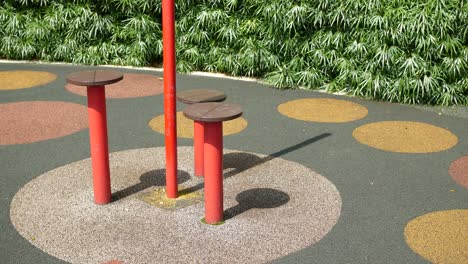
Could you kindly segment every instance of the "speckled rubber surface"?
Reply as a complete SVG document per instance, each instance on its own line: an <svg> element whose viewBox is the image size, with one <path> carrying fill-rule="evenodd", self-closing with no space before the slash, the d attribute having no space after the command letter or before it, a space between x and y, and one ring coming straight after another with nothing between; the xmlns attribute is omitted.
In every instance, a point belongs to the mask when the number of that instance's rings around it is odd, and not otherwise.
<svg viewBox="0 0 468 264"><path fill-rule="evenodd" d="M111 205L103 206L93 204L91 171L89 159L70 164L48 172L36 178L21 189L13 199L10 211L12 222L21 235L43 251L72 263L99 263L116 257L125 263L184 263L194 262L217 263L260 263L278 258L312 245L328 233L337 221L341 212L341 198L335 186L324 177L297 163L251 153L225 150L224 155L225 171L224 190L225 224L218 226L203 224L200 220L204 215L203 202L175 210L166 210L150 206L138 196L164 184L164 161L157 158L164 155L164 147L117 152L110 155L112 181L115 193L122 193ZM192 147L179 147L179 177L182 187L196 191L203 187L198 177L190 178L193 174Z"/></svg>
<svg viewBox="0 0 468 264"><path fill-rule="evenodd" d="M450 164L449 170L449 174L451 175L455 182L456 182L460 185L468 189L468 156L464 156L457 159Z"/></svg>
<svg viewBox="0 0 468 264"><path fill-rule="evenodd" d="M88 127L87 107L83 105L60 101L27 101L25 102L16 102L0 104L0 145L26 144L64 136L77 132Z"/></svg>
<svg viewBox="0 0 468 264"><path fill-rule="evenodd" d="M163 114L163 94L143 97L107 98L109 149L112 155L127 153L124 160L113 165L113 196L122 198L106 206L94 206L90 195L91 185L85 178L73 176L77 173L89 173L90 167L85 165L89 155L89 136L86 128L64 136L52 136L45 140L19 144L0 145L1 182L0 187L0 263L10 264L23 263L157 263L156 259L164 256L176 263L208 263L215 258L229 264L241 260L245 263L422 263L441 260L459 261L460 242L446 243L441 247L439 241L465 223L468 198L467 188L463 185L464 159L468 154L468 120L465 116L432 109L420 108L302 90L277 90L255 82L190 75L177 75L177 90L202 88L222 90L227 96L226 102L241 105L248 125L242 130L223 138L225 149L243 153L247 159L226 166L228 176L229 168L254 163L248 170L234 169L237 173L225 181L226 204L224 212L231 216L223 225L207 228L199 221L203 216L203 203L197 203L171 212L152 206L137 198L146 193L145 184L154 183L159 189L163 183L160 179L164 172L164 135L153 131L147 124L155 117ZM394 122L415 122L440 128L457 138L446 144L437 137L428 137L422 142L432 150L419 153L389 151L362 144L353 135L353 131L366 125L389 121ZM0 104L37 101L57 101L87 106L86 98L64 90L68 73L95 68L78 66L5 62L0 64L0 71L34 71L49 72L57 76L54 81L28 89L0 90ZM302 99L345 100L343 105L360 106L367 110L345 122L318 122L309 116L298 120L278 113L278 107ZM313 205L339 193L341 207L334 223L322 230L327 220L314 224L314 219L325 219ZM181 185L189 185L192 180L191 155L192 138L179 137ZM258 197L274 202L263 193L276 193L279 198L289 196L273 208L248 210L240 214L233 213L237 200L255 202ZM305 172L315 175L334 188L315 191L320 185L304 180L297 182ZM163 73L156 71L105 67L129 74L146 74L161 78ZM207 248L192 240L197 236L204 239L212 236L220 239L220 243L209 242L214 248ZM316 194L300 198L305 204L297 211L295 196L311 192ZM389 144L404 149L418 140ZM237 225L236 234L227 235L219 230L232 232L232 225ZM464 217L451 222L453 212ZM376 130L369 129L364 133L368 139ZM135 249L141 249L135 258L128 258ZM58 114L50 110L44 121ZM138 178L145 174L143 185L138 185ZM177 111L182 111L186 105L177 103ZM467 113L466 107L458 107L457 112ZM126 214L136 217L139 221L130 221ZM226 249L227 255L219 256L220 249ZM265 157L272 157L268 162L257 162ZM161 234L166 234L164 244L160 243ZM154 218L167 220L158 225ZM331 117L339 117L342 113L335 111ZM267 222L281 216L281 221ZM304 216L313 222L303 223ZM62 120L70 119L70 115L63 115ZM287 173L288 164L295 164ZM327 206L331 206L336 199L331 199ZM44 183L50 184L50 189L44 188ZM84 261L87 255L96 256ZM422 232L427 236L413 236ZM81 236L94 239L81 240ZM228 152L225 161L232 157ZM152 243L159 246L156 252ZM55 174L57 180L48 177ZM180 249L173 250L176 243ZM22 131L17 130L17 139Z"/></svg>
<svg viewBox="0 0 468 264"><path fill-rule="evenodd" d="M444 211L433 212L416 218L410 221L406 227L404 232L408 245L416 252L433 263L451 263L455 264L468 262L468 246L466 242L468 239L468 230L467 226L468 220L468 210L448 210Z"/></svg>
<svg viewBox="0 0 468 264"><path fill-rule="evenodd" d="M361 143L382 150L400 153L427 153L443 151L451 148L458 143L458 137L446 129L425 123L410 121L386 121L384 122L377 122L364 125L357 128L353 131L353 137Z"/></svg>
<svg viewBox="0 0 468 264"><path fill-rule="evenodd" d="M341 100L328 98L307 98L305 99L300 99L286 102L278 106L278 111L282 114L291 118L300 120L316 122L331 123L341 123L354 121L363 118L368 114L368 110L362 105L345 100Z"/></svg>
<svg viewBox="0 0 468 264"><path fill-rule="evenodd" d="M45 71L35 71L13 70L2 70L0 73L0 80L2 80L0 84L0 90L13 90L31 88L41 86L49 83L54 81L57 77L57 75L53 73Z"/></svg>

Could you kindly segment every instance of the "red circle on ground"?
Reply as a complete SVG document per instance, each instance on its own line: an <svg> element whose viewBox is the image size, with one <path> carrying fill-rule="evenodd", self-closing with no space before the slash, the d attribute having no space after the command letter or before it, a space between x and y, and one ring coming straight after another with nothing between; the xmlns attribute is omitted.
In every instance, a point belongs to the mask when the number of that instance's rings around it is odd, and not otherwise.
<svg viewBox="0 0 468 264"><path fill-rule="evenodd" d="M155 95L163 93L163 82L161 78L153 75L141 74L125 73L123 80L113 84L107 85L105 89L106 93L106 98L128 98L141 97ZM87 94L86 87L82 86L78 86L73 84L68 83L65 85L65 89L71 92L79 95L86 96Z"/></svg>
<svg viewBox="0 0 468 264"><path fill-rule="evenodd" d="M5 145L31 143L49 139L57 138L71 134L88 127L87 107L79 104L56 101L30 101L28 102L19 102L0 104L0 145Z"/></svg>
<svg viewBox="0 0 468 264"><path fill-rule="evenodd" d="M124 263L118 260L113 260L109 261L101 264L122 264Z"/></svg>
<svg viewBox="0 0 468 264"><path fill-rule="evenodd" d="M458 160L453 161L449 167L449 173L454 180L456 182L460 185L466 188L468 188L468 156L463 156L457 159Z"/></svg>

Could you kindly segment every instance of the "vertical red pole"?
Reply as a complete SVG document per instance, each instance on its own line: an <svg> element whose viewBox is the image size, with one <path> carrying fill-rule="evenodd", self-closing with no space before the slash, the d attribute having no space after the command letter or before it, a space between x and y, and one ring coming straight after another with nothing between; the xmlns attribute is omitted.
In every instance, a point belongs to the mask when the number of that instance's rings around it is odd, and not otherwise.
<svg viewBox="0 0 468 264"><path fill-rule="evenodd" d="M177 177L177 145L176 122L176 99L175 95L176 85L176 73L175 50L175 7L174 0L162 0L162 13L163 35L163 56L164 78L164 101L165 123L166 164L166 193L168 198L177 198L178 194Z"/></svg>
<svg viewBox="0 0 468 264"><path fill-rule="evenodd" d="M223 178L222 174L223 164L223 149L222 126L222 122L204 122L204 153L205 157L204 161L205 183L205 223L212 224L223 221Z"/></svg>
<svg viewBox="0 0 468 264"><path fill-rule="evenodd" d="M103 86L87 86L88 109L89 119L90 143L92 164L93 182L95 204L105 204L111 202L111 193L110 176L108 150L107 124L106 115L105 87Z"/></svg>
<svg viewBox="0 0 468 264"><path fill-rule="evenodd" d="M195 172L195 176L203 176L204 174L204 125L202 121L194 121L194 156Z"/></svg>

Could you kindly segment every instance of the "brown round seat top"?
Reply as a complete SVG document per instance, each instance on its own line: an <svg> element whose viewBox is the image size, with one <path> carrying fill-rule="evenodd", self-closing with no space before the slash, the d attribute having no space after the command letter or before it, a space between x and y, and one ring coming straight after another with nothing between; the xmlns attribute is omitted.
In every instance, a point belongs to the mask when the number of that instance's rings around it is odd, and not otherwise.
<svg viewBox="0 0 468 264"><path fill-rule="evenodd" d="M68 83L80 86L100 86L115 83L123 79L123 74L119 72L107 70L92 70L90 71L85 71L75 72L68 75L66 79Z"/></svg>
<svg viewBox="0 0 468 264"><path fill-rule="evenodd" d="M210 89L192 89L194 90L189 90L185 91L177 92L176 96L178 101L188 104L200 103L209 102L220 102L225 100L226 99L226 95L222 91Z"/></svg>
<svg viewBox="0 0 468 264"><path fill-rule="evenodd" d="M243 113L240 105L215 102L206 103L192 104L185 108L183 112L184 116L190 119L198 121L207 122L219 122L231 120L240 117Z"/></svg>

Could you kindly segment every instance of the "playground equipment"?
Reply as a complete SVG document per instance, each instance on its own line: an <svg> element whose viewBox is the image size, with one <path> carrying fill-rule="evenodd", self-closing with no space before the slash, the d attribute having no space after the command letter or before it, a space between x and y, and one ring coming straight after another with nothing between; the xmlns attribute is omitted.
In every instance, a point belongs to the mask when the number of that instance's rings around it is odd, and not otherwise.
<svg viewBox="0 0 468 264"><path fill-rule="evenodd" d="M176 102L175 98L176 86L176 72L175 49L175 5L174 0L162 0L162 13L163 35L163 56L164 78L164 101L165 123L166 166L166 194L168 198L178 198L177 172L177 144L176 121Z"/></svg>
<svg viewBox="0 0 468 264"><path fill-rule="evenodd" d="M183 112L187 118L200 122L203 127L204 135L204 150L205 210L205 221L209 224L215 224L223 221L223 141L222 122L235 119L242 115L242 108L236 104L229 104L213 102L211 103L201 103L189 105Z"/></svg>
<svg viewBox="0 0 468 264"><path fill-rule="evenodd" d="M88 109L89 121L90 145L92 165L94 196L95 203L100 204L108 204L111 200L111 189L109 163L107 125L105 91L105 85L115 83L123 79L123 74L113 71L107 71L96 70L92 71L83 71L73 73L67 76L67 82L80 86L87 86Z"/></svg>
<svg viewBox="0 0 468 264"><path fill-rule="evenodd" d="M176 93L177 100L183 103L191 105L192 104L210 102L221 102L226 99L226 95L221 91L209 89L195 89ZM204 137L203 122L194 120L194 152L195 176L204 176Z"/></svg>
<svg viewBox="0 0 468 264"><path fill-rule="evenodd" d="M225 93L215 90L199 89L182 92L177 95L178 100L189 105L184 111L184 115L194 121L195 175L200 176L205 176L205 220L209 225L223 221L223 194L222 157L223 153L222 122L238 118L243 114L240 105L218 103L226 99ZM67 78L67 82L80 86L87 86L90 139L94 195L95 203L100 204L108 204L111 200L111 191L108 147L105 90L105 85L115 83L123 79L123 74L115 71L94 70L71 73ZM162 0L163 24L164 99L166 160L166 198L178 198L177 171L176 97L175 50L174 0Z"/></svg>

